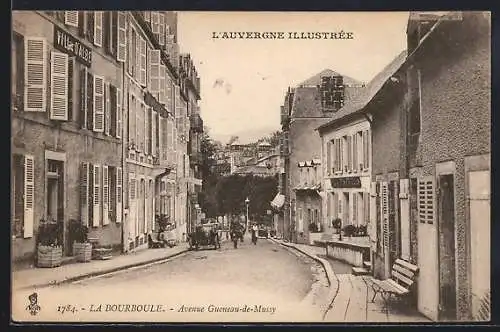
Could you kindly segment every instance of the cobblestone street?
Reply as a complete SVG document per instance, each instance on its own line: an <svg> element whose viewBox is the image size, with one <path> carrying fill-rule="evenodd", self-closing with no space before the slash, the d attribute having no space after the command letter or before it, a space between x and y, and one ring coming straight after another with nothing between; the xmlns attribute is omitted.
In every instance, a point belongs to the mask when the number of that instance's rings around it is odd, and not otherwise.
<svg viewBox="0 0 500 332"><path fill-rule="evenodd" d="M37 290L44 317L49 320L75 321L80 319L98 321L114 320L121 321L249 321L321 321L321 311L317 304L324 293L321 288L329 285L323 271L316 262L302 254L261 239L255 246L246 238L244 243L239 244L238 249L233 249L231 242L224 242L221 249L192 251L164 263L126 270L59 286L52 286ZM115 304L144 304L161 305L160 313L130 312L111 312L112 308L105 306L110 303ZM23 304L33 289L19 292L18 300ZM70 310L62 313L57 308L64 305L77 308L74 313ZM244 309L246 304L251 312L221 312L225 310ZM304 301L312 287L311 295Z"/></svg>

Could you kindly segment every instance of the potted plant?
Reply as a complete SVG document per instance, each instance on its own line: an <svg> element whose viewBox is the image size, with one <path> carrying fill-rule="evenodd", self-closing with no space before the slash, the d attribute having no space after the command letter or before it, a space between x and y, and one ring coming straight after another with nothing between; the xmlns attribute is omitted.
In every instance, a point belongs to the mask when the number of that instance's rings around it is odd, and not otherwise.
<svg viewBox="0 0 500 332"><path fill-rule="evenodd" d="M338 235L340 233L341 225L341 219L339 218L337 218L332 221L332 226L335 230L336 229Z"/></svg>
<svg viewBox="0 0 500 332"><path fill-rule="evenodd" d="M38 227L37 244L37 258L36 265L39 267L56 267L61 265L62 261L62 242L61 238L62 232L62 224L53 220L49 217L47 220L41 219Z"/></svg>
<svg viewBox="0 0 500 332"><path fill-rule="evenodd" d="M84 225L79 221L72 219L69 224L69 233L72 240L73 250L73 254L78 262L89 262L92 257L92 244L88 240L88 226Z"/></svg>

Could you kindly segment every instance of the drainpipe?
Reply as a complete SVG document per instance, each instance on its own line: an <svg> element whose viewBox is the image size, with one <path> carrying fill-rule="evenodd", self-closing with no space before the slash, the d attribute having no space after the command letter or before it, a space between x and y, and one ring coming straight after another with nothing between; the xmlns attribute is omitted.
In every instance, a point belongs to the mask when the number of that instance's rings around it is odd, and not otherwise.
<svg viewBox="0 0 500 332"><path fill-rule="evenodd" d="M124 103L126 94L125 87L125 79L126 75L125 68L125 64L121 62L122 74L121 90L122 98L121 102L122 108L122 131L121 135L122 151L121 155L122 177L122 189L121 187L122 195L122 210L116 213L121 213L122 215L121 231L122 251L124 253L128 251L126 242L127 236L125 232L128 227L128 223L127 216L129 215L124 213L125 208L125 197L124 193L125 183L125 179L127 179L127 184L126 186L128 190L128 170L126 167L126 162L127 144L125 143L124 126L125 123L128 123L128 118L129 114L126 111L127 117L127 121L125 121ZM127 197L127 203L128 201L128 195ZM127 211L128 209L128 203L127 205Z"/></svg>

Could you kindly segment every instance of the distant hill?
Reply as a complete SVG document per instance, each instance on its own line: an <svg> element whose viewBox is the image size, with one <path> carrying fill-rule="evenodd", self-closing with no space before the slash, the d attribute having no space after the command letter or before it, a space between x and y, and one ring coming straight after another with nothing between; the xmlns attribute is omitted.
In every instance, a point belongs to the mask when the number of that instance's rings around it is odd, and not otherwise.
<svg viewBox="0 0 500 332"><path fill-rule="evenodd" d="M247 144L256 142L257 140L270 135L275 131L280 129L279 125L276 126L273 126L250 129L229 134L218 134L211 131L210 135L213 139L219 141L224 144L227 143L232 136L239 136L238 142L242 144Z"/></svg>

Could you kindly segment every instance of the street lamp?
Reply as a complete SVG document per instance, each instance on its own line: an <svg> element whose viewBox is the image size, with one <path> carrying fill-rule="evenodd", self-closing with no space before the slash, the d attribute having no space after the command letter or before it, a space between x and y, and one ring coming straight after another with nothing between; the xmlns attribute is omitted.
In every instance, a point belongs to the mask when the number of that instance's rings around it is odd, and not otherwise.
<svg viewBox="0 0 500 332"><path fill-rule="evenodd" d="M248 197L245 199L246 209L246 219L247 231L249 228L249 203L250 201Z"/></svg>

